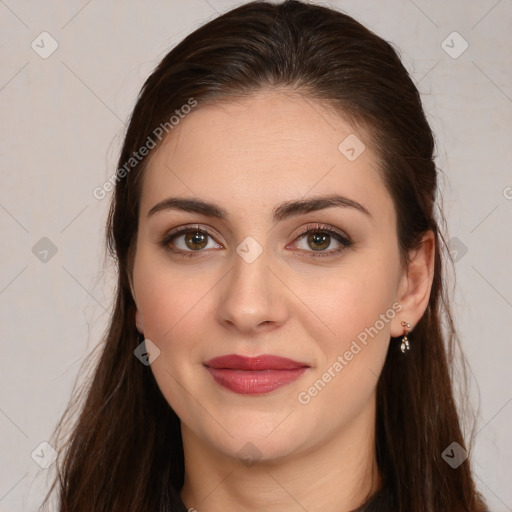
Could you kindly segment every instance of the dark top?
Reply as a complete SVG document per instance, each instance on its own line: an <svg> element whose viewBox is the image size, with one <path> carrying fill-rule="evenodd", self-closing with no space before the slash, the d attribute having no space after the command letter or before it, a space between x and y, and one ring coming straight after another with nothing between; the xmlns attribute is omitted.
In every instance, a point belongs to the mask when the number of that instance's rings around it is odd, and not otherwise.
<svg viewBox="0 0 512 512"><path fill-rule="evenodd" d="M388 488L382 488L371 496L368 500L359 507L350 512L392 512L395 510L393 497ZM180 498L177 512L188 512L188 510ZM197 512L201 512L199 509Z"/></svg>

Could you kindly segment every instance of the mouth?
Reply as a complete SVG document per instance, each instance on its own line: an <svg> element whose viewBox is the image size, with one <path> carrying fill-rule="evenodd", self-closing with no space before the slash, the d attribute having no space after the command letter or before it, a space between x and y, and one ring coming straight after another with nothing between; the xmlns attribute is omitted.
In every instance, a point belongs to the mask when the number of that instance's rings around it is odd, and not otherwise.
<svg viewBox="0 0 512 512"><path fill-rule="evenodd" d="M205 362L204 365L217 383L233 392L241 394L261 394L268 393L289 384L297 379L309 369L308 364L273 355L263 355L255 357L246 357L233 354L231 355L217 357Z"/></svg>

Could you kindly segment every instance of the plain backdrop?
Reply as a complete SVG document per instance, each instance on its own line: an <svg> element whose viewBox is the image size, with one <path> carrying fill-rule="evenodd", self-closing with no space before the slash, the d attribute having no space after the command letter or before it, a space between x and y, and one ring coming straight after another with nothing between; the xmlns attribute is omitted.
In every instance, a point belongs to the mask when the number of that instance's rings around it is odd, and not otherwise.
<svg viewBox="0 0 512 512"><path fill-rule="evenodd" d="M0 280L1 391L0 396L0 511L5 512L36 511L47 486L48 469L41 468L34 460L41 443L48 440L67 403L83 358L98 342L106 326L113 293L113 266L104 259L104 227L110 194L103 200L94 199L92 191L114 173L126 122L145 78L169 49L197 27L242 2L227 0L108 1L90 0L31 2L24 0L0 0L0 40L2 60L0 71L1 158L0 223L2 238ZM437 163L442 172L441 189L457 277L454 294L455 317L474 379L473 400L479 407L475 446L471 455L479 486L494 512L512 511L511 465L512 381L510 374L512 314L511 240L512 226L512 75L511 56L512 0L443 1L425 0L347 1L324 3L351 15L397 47L406 66L420 89L429 120L437 136Z"/></svg>

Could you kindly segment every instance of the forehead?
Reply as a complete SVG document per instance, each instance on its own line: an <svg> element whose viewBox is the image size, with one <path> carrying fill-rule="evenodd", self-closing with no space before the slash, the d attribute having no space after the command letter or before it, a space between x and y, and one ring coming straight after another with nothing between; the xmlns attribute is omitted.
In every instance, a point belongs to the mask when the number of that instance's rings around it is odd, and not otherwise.
<svg viewBox="0 0 512 512"><path fill-rule="evenodd" d="M285 200L336 192L363 203L371 202L379 209L390 207L390 199L381 178L378 159L371 149L368 135L351 124L333 109L296 94L266 91L230 102L207 105L199 105L177 125L151 158L144 177L141 212L148 211L152 205L170 195L197 196L217 202L227 202L234 206L270 206Z"/></svg>

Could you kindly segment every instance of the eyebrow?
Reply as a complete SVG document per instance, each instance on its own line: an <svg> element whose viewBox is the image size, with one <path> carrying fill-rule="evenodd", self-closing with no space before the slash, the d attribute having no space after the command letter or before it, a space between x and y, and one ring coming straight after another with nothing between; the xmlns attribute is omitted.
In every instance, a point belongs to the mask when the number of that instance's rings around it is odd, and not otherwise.
<svg viewBox="0 0 512 512"><path fill-rule="evenodd" d="M311 212L333 207L352 208L362 213L371 218L370 212L361 204L349 198L336 194L329 195L296 200L287 201L274 208L272 212L272 217L275 223L290 217ZM170 197L158 203L149 210L148 218L158 212L166 210L175 210L196 213L215 218L225 221L229 219L229 212L217 204L194 198Z"/></svg>

